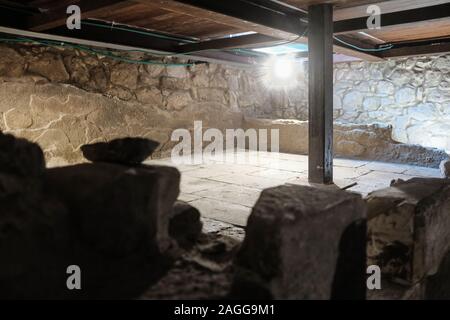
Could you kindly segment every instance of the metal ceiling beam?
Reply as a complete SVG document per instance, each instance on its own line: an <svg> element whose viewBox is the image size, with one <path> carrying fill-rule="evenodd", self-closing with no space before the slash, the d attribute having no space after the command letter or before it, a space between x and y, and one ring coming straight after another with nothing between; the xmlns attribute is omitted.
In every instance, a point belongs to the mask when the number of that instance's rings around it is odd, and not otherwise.
<svg viewBox="0 0 450 320"><path fill-rule="evenodd" d="M209 0L136 0L142 3L152 4L153 5L158 4L161 8L206 19L245 30L251 30L267 36L273 37L288 41L295 41L301 43L307 43L307 38L299 38L307 29L307 24L304 13L294 15L281 13L269 8L262 6L262 2L268 3L270 1L264 0L259 1L247 0L217 0L213 1ZM371 61L379 61L383 59L374 54L358 51L349 46L343 46L341 43L335 42L333 50L338 53ZM356 45L357 41L353 40Z"/></svg>
<svg viewBox="0 0 450 320"><path fill-rule="evenodd" d="M274 1L260 0L255 3L245 0L222 0L218 1L202 0L138 0L138 2L145 3L151 6L156 6L194 16L212 20L218 23L229 24L247 30L255 30L262 35L241 38L237 37L223 42L220 48L220 41L209 43L199 44L197 49L193 45L189 51L200 51L206 49L214 49L239 48L245 43L250 45L256 44L269 45L277 38L286 41L307 42L306 38L299 39L299 35L305 32L307 27L302 13L293 16L291 8L287 14L262 6L263 2L268 6L274 6ZM15 23L18 21L17 16L6 21L3 25L35 31L51 30L65 25L67 17L64 6L58 6L58 8L45 14L35 15L29 17L25 26ZM79 4L83 9L83 18L94 17L98 14L104 14L105 10L111 10L128 6L131 2L118 0L80 0ZM336 42L333 50L338 53L356 57L367 60L381 60L375 55L356 51L350 46L346 47ZM111 41L127 41L127 44L133 46L145 44L143 39L130 38L130 34L120 34L125 38L119 39L116 32L115 36L111 35ZM101 31L89 29L87 33L81 32L76 34L84 39L96 40ZM162 48L159 41L156 45L158 50L165 50L164 44ZM107 38L102 33L101 41L107 42ZM279 11L285 7L275 3ZM256 40L254 44L250 44L249 39ZM265 35L268 41L263 42ZM187 48L183 48L184 52L188 51ZM88 29L84 25L82 29ZM353 40L357 46L357 41Z"/></svg>
<svg viewBox="0 0 450 320"><path fill-rule="evenodd" d="M27 29L34 31L43 31L66 25L66 21L68 16L66 12L68 6L59 6L54 9L47 12L35 15L28 18L27 25ZM82 18L86 19L91 17L95 17L100 14L105 14L105 12L110 12L114 10L128 7L133 4L133 1L115 0L81 0L73 4L77 5L81 8L82 14Z"/></svg>
<svg viewBox="0 0 450 320"><path fill-rule="evenodd" d="M257 5L276 11L282 12L286 14L291 14L300 17L306 21L308 20L308 15L307 11L288 4L285 2L283 2L275 0L248 0L251 2Z"/></svg>
<svg viewBox="0 0 450 320"><path fill-rule="evenodd" d="M381 28L401 25L426 21L431 20L446 18L450 17L450 3L447 3L438 5L390 13L381 14L380 18L381 24ZM338 21L334 22L334 33L336 34L357 32L367 30L367 17L362 17L351 19Z"/></svg>
<svg viewBox="0 0 450 320"><path fill-rule="evenodd" d="M293 39L304 32L307 27L307 23L303 19L303 15L295 15L290 12L281 12L261 5L261 3L254 3L248 0L149 0L135 0L141 3L194 17L208 20L245 31L253 31L262 34L283 39Z"/></svg>
<svg viewBox="0 0 450 320"><path fill-rule="evenodd" d="M223 63L242 68L246 68L256 66L261 62L256 58L239 55L228 52L205 52L189 55L181 54L171 51L166 51L162 49L156 49L156 47L162 48L163 44L155 45L160 39L154 39L150 41L146 38L146 46L133 46L127 38L119 37L112 39L110 35L104 34L103 36L100 34L95 37L88 36L77 32L57 34L57 32L51 34L47 33L42 33L0 26L0 33L23 37L77 44L92 47L103 48L122 51L140 51L155 55L159 55L172 56L176 54L178 58L196 61L202 61L214 63ZM174 41L173 46L178 43Z"/></svg>
<svg viewBox="0 0 450 320"><path fill-rule="evenodd" d="M426 40L418 41L414 41L393 43L394 47L390 50L384 51L380 53L380 56L384 58L401 57L407 56L426 55L432 54L445 53L450 52L450 38L442 38L438 39Z"/></svg>
<svg viewBox="0 0 450 320"><path fill-rule="evenodd" d="M251 34L249 35L242 35L240 36L223 38L200 42L180 45L176 50L177 52L186 53L191 52L195 52L207 50L220 50L234 48L250 47L254 47L258 45L263 46L274 45L279 44L284 42L279 39L272 37L264 35L258 34Z"/></svg>
<svg viewBox="0 0 450 320"><path fill-rule="evenodd" d="M0 1L0 24L16 28L24 28L26 19L31 15L30 11L25 9L22 5L17 6L13 3L9 1Z"/></svg>
<svg viewBox="0 0 450 320"><path fill-rule="evenodd" d="M75 30L70 30L65 27L60 27L45 31L52 35L54 35L100 42L112 42L110 43L139 48L148 49L165 52L175 52L180 42L178 41L136 33L133 33L119 29L112 28L108 28L111 24L96 22L97 25L108 27L106 28L83 24L81 30L73 29Z"/></svg>
<svg viewBox="0 0 450 320"><path fill-rule="evenodd" d="M345 55L365 60L370 61L381 61L384 59L376 52L372 52L368 50L374 50L378 48L372 44L368 44L351 37L343 35L339 35L338 38L342 41L344 41L348 44L344 44L336 40L333 41L334 44L333 49L336 53ZM368 51L356 50L355 47L363 49Z"/></svg>

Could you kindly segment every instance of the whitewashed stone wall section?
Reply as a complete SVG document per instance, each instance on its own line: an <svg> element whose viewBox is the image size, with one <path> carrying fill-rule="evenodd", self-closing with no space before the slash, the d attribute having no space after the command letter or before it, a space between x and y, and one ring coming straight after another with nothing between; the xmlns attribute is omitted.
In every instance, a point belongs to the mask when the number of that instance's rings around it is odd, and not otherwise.
<svg viewBox="0 0 450 320"><path fill-rule="evenodd" d="M424 146L441 148L450 151L450 55L407 58L376 63L358 62L336 64L334 75L334 95L336 120L345 123L376 123L391 124L393 128L393 138L398 141L406 143L419 144Z"/></svg>

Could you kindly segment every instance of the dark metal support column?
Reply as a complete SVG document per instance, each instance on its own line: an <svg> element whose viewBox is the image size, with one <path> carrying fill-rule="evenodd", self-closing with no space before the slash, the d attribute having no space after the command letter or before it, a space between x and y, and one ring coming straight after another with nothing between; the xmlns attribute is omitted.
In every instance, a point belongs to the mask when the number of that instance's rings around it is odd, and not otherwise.
<svg viewBox="0 0 450 320"><path fill-rule="evenodd" d="M309 6L309 35L308 39L309 49L309 181L314 183L333 184L333 8L331 4L321 4Z"/></svg>

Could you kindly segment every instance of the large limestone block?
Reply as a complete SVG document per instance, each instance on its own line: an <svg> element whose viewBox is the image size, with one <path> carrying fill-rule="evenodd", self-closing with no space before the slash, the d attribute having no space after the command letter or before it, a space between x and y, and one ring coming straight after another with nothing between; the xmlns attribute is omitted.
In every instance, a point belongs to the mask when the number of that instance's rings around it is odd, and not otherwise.
<svg viewBox="0 0 450 320"><path fill-rule="evenodd" d="M365 286L364 276L365 272L365 232L364 227L365 205L360 196L337 189L322 189L303 186L286 185L264 190L254 208L248 222L245 239L236 261L236 274L232 296L249 298L301 299L364 298Z"/></svg>
<svg viewBox="0 0 450 320"><path fill-rule="evenodd" d="M368 211L368 263L380 266L384 275L394 281L408 285L416 283L425 277L436 273L443 258L450 248L450 181L443 179L435 179L415 178L405 182L401 181L388 188L373 192L367 197Z"/></svg>
<svg viewBox="0 0 450 320"><path fill-rule="evenodd" d="M47 193L64 202L73 218L78 229L77 234L97 250L116 255L126 254L146 242L159 245L156 249L162 252L169 246L168 231L169 216L172 210L172 206L179 194L180 174L176 168L147 166L129 167L106 163L95 163L56 168L47 170L45 185Z"/></svg>
<svg viewBox="0 0 450 320"><path fill-rule="evenodd" d="M37 188L31 188L25 189L17 188L13 192L10 187L7 195L1 193L0 200L0 299L24 299L63 298L68 291L66 285L66 268L73 263L70 259L71 255L69 219L67 211L62 203L55 199L44 197ZM4 178L0 173L0 182Z"/></svg>
<svg viewBox="0 0 450 320"><path fill-rule="evenodd" d="M136 165L141 163L151 155L156 150L159 145L158 142L152 140L136 137L126 137L128 138L115 139L106 143L102 142L92 144L84 145L80 148L85 158L93 162L100 162L117 163L127 165Z"/></svg>
<svg viewBox="0 0 450 320"><path fill-rule="evenodd" d="M172 238L175 239L179 246L187 249L192 247L199 237L202 231L203 224L200 219L200 212L194 207L183 201L176 201L173 207L172 212L170 216L170 220L169 233Z"/></svg>
<svg viewBox="0 0 450 320"><path fill-rule="evenodd" d="M335 123L333 134L335 156L365 160L373 160L398 163L404 163L437 168L442 160L448 160L449 157L444 150L432 148L427 148L417 145L398 143L391 138L392 134L392 126L374 124L370 125L362 125ZM244 130L254 129L261 133L260 129L267 130L268 142L268 146L272 146L272 130L278 130L279 136L279 152L298 154L308 154L308 121L276 119L276 120L245 117Z"/></svg>
<svg viewBox="0 0 450 320"><path fill-rule="evenodd" d="M450 160L443 160L440 165L440 169L443 176L443 177L450 178Z"/></svg>
<svg viewBox="0 0 450 320"><path fill-rule="evenodd" d="M262 129L267 130L267 142L269 150L272 143L272 139L271 130L278 130L279 134L279 151L282 152L298 154L308 154L308 122L296 120L285 120L281 119L275 120L268 119L246 118L244 123L245 129L254 129L258 132Z"/></svg>
<svg viewBox="0 0 450 320"><path fill-rule="evenodd" d="M165 274L173 261L175 244L168 236L173 204L178 196L180 175L176 168L141 166L131 168L115 164L99 163L51 169L47 170L43 179L43 193L38 188L32 192L17 191L5 197L0 197L1 214L0 221L0 298L15 299L60 299L133 298L138 296ZM82 290L69 291L66 286L66 268L71 265L78 265L81 270Z"/></svg>

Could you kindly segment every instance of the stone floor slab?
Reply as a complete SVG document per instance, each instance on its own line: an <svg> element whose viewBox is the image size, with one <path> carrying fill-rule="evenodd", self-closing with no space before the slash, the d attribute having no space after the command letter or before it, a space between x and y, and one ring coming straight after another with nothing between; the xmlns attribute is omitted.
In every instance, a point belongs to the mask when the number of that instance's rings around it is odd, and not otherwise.
<svg viewBox="0 0 450 320"><path fill-rule="evenodd" d="M224 222L243 227L246 226L248 217L250 215L251 209L247 207L222 201L210 199L201 199L193 201L189 203L196 208L201 212L202 216Z"/></svg>
<svg viewBox="0 0 450 320"><path fill-rule="evenodd" d="M272 187L284 184L286 181L282 179L277 179L261 177L247 175L233 174L225 174L227 175L222 175L212 178L211 177L211 181L215 181L219 182L244 186L261 190Z"/></svg>
<svg viewBox="0 0 450 320"><path fill-rule="evenodd" d="M442 175L441 171L439 169L429 168L424 167L410 166L409 169L404 172L404 174L419 177L427 177L440 178L444 178Z"/></svg>
<svg viewBox="0 0 450 320"><path fill-rule="evenodd" d="M206 190L214 189L215 188L226 185L226 183L223 183L216 181L211 180L192 177L185 175L182 174L181 180L180 189L182 193L187 193L191 194L199 191Z"/></svg>
<svg viewBox="0 0 450 320"><path fill-rule="evenodd" d="M378 171L394 173L403 173L408 169L408 165L403 165L391 163L379 162L371 162L363 166L363 168L373 171Z"/></svg>
<svg viewBox="0 0 450 320"><path fill-rule="evenodd" d="M238 152L215 160L209 159L205 164L187 164L175 165L168 159L147 161L146 164L177 166L182 173L180 199L188 202L192 205L197 204L202 214L211 218L231 223L244 225L254 203L263 189L288 183L292 184L309 185L307 176L308 164L308 156L281 153L259 152L253 151L249 152ZM399 164L375 162L345 159L334 159L334 180L336 185L341 188L346 187L353 183L358 183L347 190L360 193L365 196L372 191L388 187L392 180L399 179L408 180L415 176L424 177L440 177L439 169L433 169Z"/></svg>
<svg viewBox="0 0 450 320"><path fill-rule="evenodd" d="M242 186L238 185L230 184L225 186L212 189L213 190L205 190L197 192L192 196L197 196L203 198L213 199L240 205L246 206L250 208L253 207L259 197L261 190Z"/></svg>

